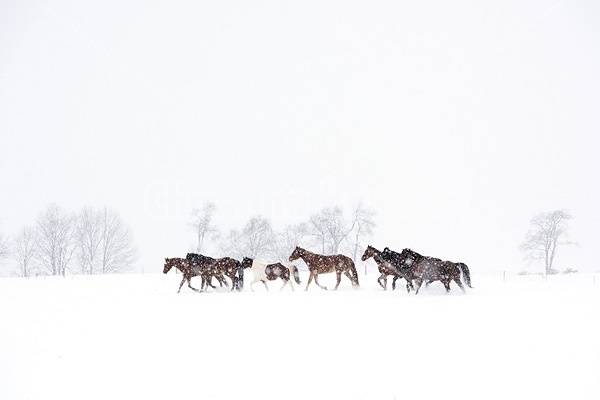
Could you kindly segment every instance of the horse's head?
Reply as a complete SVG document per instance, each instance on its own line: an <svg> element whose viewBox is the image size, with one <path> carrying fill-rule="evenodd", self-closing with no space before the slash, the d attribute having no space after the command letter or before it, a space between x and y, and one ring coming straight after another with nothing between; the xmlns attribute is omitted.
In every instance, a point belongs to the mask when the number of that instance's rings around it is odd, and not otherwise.
<svg viewBox="0 0 600 400"><path fill-rule="evenodd" d="M292 262L300 258L301 256L302 249L298 246L297 245L295 249L292 253L289 258L289 261Z"/></svg>
<svg viewBox="0 0 600 400"><path fill-rule="evenodd" d="M242 269L249 268L251 268L253 264L253 259L252 259L248 257L244 257L242 263L241 261L241 265Z"/></svg>
<svg viewBox="0 0 600 400"><path fill-rule="evenodd" d="M376 255L376 249L370 245L366 248L366 249L361 258L362 261L365 261L370 258Z"/></svg>
<svg viewBox="0 0 600 400"><path fill-rule="evenodd" d="M165 258L165 260L163 272L165 274L167 274L173 266L172 259L168 258Z"/></svg>

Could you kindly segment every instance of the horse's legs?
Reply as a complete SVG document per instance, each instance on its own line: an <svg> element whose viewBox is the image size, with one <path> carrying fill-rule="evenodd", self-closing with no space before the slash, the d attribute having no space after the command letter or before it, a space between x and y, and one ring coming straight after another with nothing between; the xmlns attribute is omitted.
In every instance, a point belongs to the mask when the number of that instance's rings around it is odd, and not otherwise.
<svg viewBox="0 0 600 400"><path fill-rule="evenodd" d="M407 292L410 293L411 289L414 290L415 290L412 280L408 279L405 278L407 282L406 288L407 286Z"/></svg>
<svg viewBox="0 0 600 400"><path fill-rule="evenodd" d="M319 285L318 278L318 273L315 273L314 276L315 283L321 288L325 290L327 290L328 289L320 284ZM341 281L341 276L338 276L338 286L339 284L340 279ZM337 290L337 286L336 284L336 288Z"/></svg>
<svg viewBox="0 0 600 400"><path fill-rule="evenodd" d="M336 271L336 276L337 282L335 287L334 290L337 290L340 284L341 280L341 271ZM347 275L350 279L349 274L347 274Z"/></svg>
<svg viewBox="0 0 600 400"><path fill-rule="evenodd" d="M418 294L420 288L423 282L423 280L422 278L418 278L414 281L416 281L416 289L415 294Z"/></svg>
<svg viewBox="0 0 600 400"><path fill-rule="evenodd" d="M445 279L441 281L443 282L441 283L443 283L445 288L446 288L447 293L450 292L450 284L451 280L449 279Z"/></svg>
<svg viewBox="0 0 600 400"><path fill-rule="evenodd" d="M179 289L177 293L180 293L181 289L183 285L186 280L186 277L185 274L180 284Z"/></svg>
<svg viewBox="0 0 600 400"><path fill-rule="evenodd" d="M290 283L290 280L286 280L282 278L282 279L284 283L280 289L280 291L284 289L283 288L288 284L289 281ZM292 289L293 291L293 286Z"/></svg>
<svg viewBox="0 0 600 400"><path fill-rule="evenodd" d="M378 279L377 281L384 290L386 290L387 282L387 276L384 274L386 273L382 273Z"/></svg>
<svg viewBox="0 0 600 400"><path fill-rule="evenodd" d="M230 277L231 281L232 279L232 284L231 291L232 291L237 288L237 277L233 276L235 277Z"/></svg>
<svg viewBox="0 0 600 400"><path fill-rule="evenodd" d="M313 275L312 271L310 272L309 273L309 278L306 286L305 291L307 291L309 286L313 279Z"/></svg>
<svg viewBox="0 0 600 400"><path fill-rule="evenodd" d="M199 290L191 286L191 277L187 277L188 285L188 287L197 292L199 292Z"/></svg>
<svg viewBox="0 0 600 400"><path fill-rule="evenodd" d="M454 280L462 291L464 293L466 293L465 289L460 278L461 277L458 277L454 279Z"/></svg>

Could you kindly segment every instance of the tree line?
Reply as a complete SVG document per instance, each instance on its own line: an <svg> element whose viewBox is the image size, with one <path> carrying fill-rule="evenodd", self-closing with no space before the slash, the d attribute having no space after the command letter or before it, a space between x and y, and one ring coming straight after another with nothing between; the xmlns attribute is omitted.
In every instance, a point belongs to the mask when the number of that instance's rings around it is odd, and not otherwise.
<svg viewBox="0 0 600 400"><path fill-rule="evenodd" d="M361 251L366 247L360 242L366 237L371 236L376 225L374 221L375 212L360 203L354 206L348 214L341 206L326 207L311 215L307 221L285 226L280 232L273 229L270 219L262 216L255 216L249 219L241 229L233 229L225 233L221 232L214 223L214 218L217 208L213 203L205 203L202 208L192 209L190 225L195 232L197 239L196 252L202 253L205 249L208 242L212 242L220 252L234 258L249 257L255 259L273 261L285 261L297 245L302 244L314 249L324 255L336 254L342 252L351 255L355 262Z"/></svg>
<svg viewBox="0 0 600 400"><path fill-rule="evenodd" d="M4 236L0 234L0 258L14 257L16 268L12 273L17 276L26 277L41 275L64 276L68 273L79 274L99 274L124 272L130 269L137 258L137 252L131 230L117 212L106 207L101 208L83 207L78 213L69 213L56 204L51 204L38 216L34 225L26 226L21 230L14 240L10 241Z"/></svg>
<svg viewBox="0 0 600 400"><path fill-rule="evenodd" d="M128 271L138 257L131 230L116 211L106 207L100 208L84 207L77 213L69 213L56 204L51 204L38 217L34 225L24 227L13 241L0 232L0 263L12 257L16 263L14 275L24 277L39 275L93 274L116 273ZM325 255L341 253L350 255L355 262L366 246L361 241L373 235L375 212L361 204L356 204L348 214L339 206L326 207L311 215L307 221L285 226L281 231L276 231L267 217L254 216L240 229L233 229L223 234L213 220L218 208L212 203L206 203L201 207L192 210L190 224L197 238L196 252L202 253L210 241L214 244L219 252L238 259L245 257L271 261L285 261L297 245L301 244ZM527 260L542 260L546 274L556 273L554 260L559 248L566 245L578 245L568 239L568 223L572 216L569 210L563 209L538 214L530 220L530 229L520 247Z"/></svg>

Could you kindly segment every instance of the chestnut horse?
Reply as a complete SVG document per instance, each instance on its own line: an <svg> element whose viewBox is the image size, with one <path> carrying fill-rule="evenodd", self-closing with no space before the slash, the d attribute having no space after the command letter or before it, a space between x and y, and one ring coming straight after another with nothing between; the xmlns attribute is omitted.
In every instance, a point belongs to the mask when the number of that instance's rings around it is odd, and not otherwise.
<svg viewBox="0 0 600 400"><path fill-rule="evenodd" d="M165 258L163 273L166 274L174 267L180 271L183 275L183 278L181 282L177 293L179 293L185 281L187 280L189 288L197 292L201 291L191 286L191 278L197 276L202 276L201 290L204 286L206 281L210 282L213 275L209 268L205 265L192 264L189 260L181 258ZM222 273L219 280L223 279Z"/></svg>
<svg viewBox="0 0 600 400"><path fill-rule="evenodd" d="M387 277L393 275L392 290L395 290L396 280L403 277L407 282L407 291L410 292L410 289L414 289L412 282L410 279L410 272L407 267L397 268L391 263L384 260L381 256L381 251L380 251L369 244L360 260L365 261L372 257L376 263L381 274L377 281L384 290L387 290Z"/></svg>
<svg viewBox="0 0 600 400"><path fill-rule="evenodd" d="M327 291L327 288L319 284L317 275L335 272L337 277L337 283L334 290L337 290L340 284L342 272L351 280L354 289L359 287L358 275L353 260L342 254L326 256L313 253L297 246L289 258L289 261L292 262L300 258L306 263L310 273L308 282L305 290L307 290L313 279L318 286Z"/></svg>
<svg viewBox="0 0 600 400"><path fill-rule="evenodd" d="M290 264L288 265L284 265L280 263L276 263L267 265L258 262L250 258L246 257L242 261L241 265L243 269L251 268L253 276L253 280L250 284L251 291L253 289L252 285L257 282L261 281L264 285L267 291L268 291L267 279L271 281L281 278L284 282L284 283L280 290L281 290L289 283L293 291L294 290L293 281L290 279L292 274L297 284L300 284L299 274L296 266Z"/></svg>
<svg viewBox="0 0 600 400"><path fill-rule="evenodd" d="M453 280L464 293L465 291L461 278L461 271L467 285L472 288L469 269L465 263L456 263L449 261L443 261L437 258L427 257L420 254L410 249L403 249L402 253L393 252L389 248L385 248L381 255L383 259L392 263L397 267L399 266L409 267L411 275L410 278L415 280L416 284L416 289L415 294L418 294L420 287L424 281L428 281L427 284L438 280L442 282L447 292L450 292L450 284Z"/></svg>
<svg viewBox="0 0 600 400"><path fill-rule="evenodd" d="M232 286L231 290L237 289L239 292L243 287L243 270L240 262L234 259L227 257L216 259L199 254L192 253L188 253L186 259L194 265L207 268L214 275L212 276L224 275L230 278L232 282Z"/></svg>

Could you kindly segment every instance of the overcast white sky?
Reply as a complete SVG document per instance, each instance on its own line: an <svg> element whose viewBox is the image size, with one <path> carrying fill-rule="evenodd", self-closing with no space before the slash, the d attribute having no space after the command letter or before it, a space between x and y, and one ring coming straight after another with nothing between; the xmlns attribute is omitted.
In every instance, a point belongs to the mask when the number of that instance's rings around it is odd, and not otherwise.
<svg viewBox="0 0 600 400"><path fill-rule="evenodd" d="M533 214L566 207L572 211L571 238L581 245L561 252L556 267L600 270L597 251L600 240L600 160L600 1L278 1L158 2L117 0L100 2L4 0L0 6L0 232L13 237L53 201L73 212L86 205L115 207L133 229L146 271L162 269L162 257L183 255L194 246L194 233L186 226L191 208L210 200L218 205L217 221L223 230L239 226L256 213L270 218L275 228L305 220L320 208L340 203L348 209L359 200L377 211L378 229L369 243L381 248L411 247L425 254L468 263L472 271L522 271L526 266L518 249Z"/></svg>

